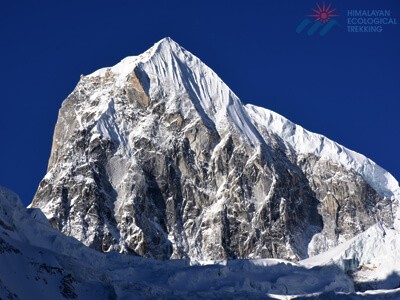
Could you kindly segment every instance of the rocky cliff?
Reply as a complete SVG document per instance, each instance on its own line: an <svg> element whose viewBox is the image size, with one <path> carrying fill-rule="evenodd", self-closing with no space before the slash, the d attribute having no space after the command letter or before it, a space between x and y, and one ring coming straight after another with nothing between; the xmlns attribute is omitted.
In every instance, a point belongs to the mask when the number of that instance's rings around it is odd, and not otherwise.
<svg viewBox="0 0 400 300"><path fill-rule="evenodd" d="M127 57L115 66L102 69L81 78L75 89L62 104L56 126L47 174L41 182L31 206L41 208L54 227L93 248L103 252L116 251L160 259L187 258L196 261L219 260L231 258L263 258L270 257L296 260L317 254L353 237L378 221L382 221L387 227L398 227L398 202L400 198L399 185L391 175L370 160L322 136L309 132L272 111L250 105L243 105L239 99L216 74L195 56L167 37L139 56Z"/></svg>

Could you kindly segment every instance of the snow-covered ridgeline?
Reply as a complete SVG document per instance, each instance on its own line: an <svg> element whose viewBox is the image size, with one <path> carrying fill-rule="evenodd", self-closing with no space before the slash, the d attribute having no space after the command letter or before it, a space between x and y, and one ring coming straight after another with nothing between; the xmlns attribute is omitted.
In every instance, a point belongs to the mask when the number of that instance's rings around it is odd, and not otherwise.
<svg viewBox="0 0 400 300"><path fill-rule="evenodd" d="M347 148L329 139L322 135L310 132L280 115L267 109L249 104L246 104L246 110L252 119L270 131L282 138L284 142L298 154L313 154L323 159L330 160L339 164L349 170L353 170L360 174L371 186L383 196L394 199L400 199L400 192L399 183L391 174L363 155Z"/></svg>
<svg viewBox="0 0 400 300"><path fill-rule="evenodd" d="M238 132L240 137L243 138L253 146L260 144L259 136L248 117L242 104L239 99L222 80L218 75L198 58L194 55L180 46L169 38L164 38L144 53L138 56L127 57L119 63L110 68L103 68L89 75L89 77L102 76L106 76L108 70L117 76L116 85L123 86L128 76L137 68L145 72L150 80L150 83L147 91L151 99L156 99L160 93L169 99L176 99L181 96L188 96L196 104L200 114L210 119L216 124L216 128L221 134L232 130Z"/></svg>
<svg viewBox="0 0 400 300"><path fill-rule="evenodd" d="M346 148L322 135L310 132L286 119L282 116L267 109L248 104L244 107L240 100L220 78L217 74L194 55L180 46L168 37L160 41L141 55L126 58L111 68L103 68L87 76L103 76L109 70L118 77L117 85L123 85L127 77L137 67L144 71L150 79L149 94L152 99L158 94L163 93L171 99L181 94L189 94L193 101L199 102L203 111L216 125L219 132L225 132L230 129L240 131L252 145L260 144L260 137L250 120L254 120L279 136L299 154L313 154L324 159L331 160L341 165L347 169L356 171L376 190L383 196L394 199L400 199L400 190L398 182L391 174L363 155Z"/></svg>

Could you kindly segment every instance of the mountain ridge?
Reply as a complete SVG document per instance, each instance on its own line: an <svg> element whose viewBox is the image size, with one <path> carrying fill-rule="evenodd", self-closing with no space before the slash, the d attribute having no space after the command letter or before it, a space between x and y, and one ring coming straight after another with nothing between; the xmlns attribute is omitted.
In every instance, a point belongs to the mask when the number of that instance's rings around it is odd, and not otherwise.
<svg viewBox="0 0 400 300"><path fill-rule="evenodd" d="M350 153L345 153L352 159L346 159L351 161L352 160L362 165L361 161L367 160L367 164L373 165L369 169L377 168L377 175L372 175L369 184L373 185L374 181L378 181L382 186L375 185L374 188L378 188L383 195L389 197L400 194L400 189L399 184L391 174L363 155L346 147L343 146L321 134L314 133L306 130L307 134L317 135L324 139L325 138L328 142L332 142L339 148L338 152L346 152L350 151ZM180 51L187 52L196 59L200 60L195 56L182 47L169 37L165 37L155 44L149 49L139 56L127 57L110 69L115 72L114 68L120 64L124 66L126 60L130 61L132 59L137 64L139 64L147 61L160 52L169 52ZM276 115L278 114L262 107L258 107L250 103L245 105L249 111L255 111L262 108L271 114L272 113ZM87 75L90 76L97 76L102 74L104 70L107 70L111 68L104 68ZM127 74L133 71L133 69L129 69L122 68L124 71L122 77L127 76ZM281 123L289 123L300 127L282 116L279 116L284 119ZM342 165L346 166L345 159L337 159ZM240 101L236 94L225 85L229 89L229 93L231 93ZM380 175L381 176L387 179L385 184L384 180L379 180ZM361 174L369 172L361 170ZM218 79L223 82L221 78L217 75ZM206 66L213 73L215 72ZM358 168L363 169L363 166Z"/></svg>
<svg viewBox="0 0 400 300"><path fill-rule="evenodd" d="M311 133L273 112L249 105L244 106L240 100L218 76L199 59L167 37L141 55L127 58L114 67L102 69L82 78L75 89L64 102L59 114L48 171L41 183L31 207L40 207L55 227L100 251L118 251L159 258L190 258L194 260L218 260L230 258L257 258L274 257L296 260L320 253L358 234L379 221L398 228L399 218L399 192L397 180L364 156L357 154L322 136Z"/></svg>
<svg viewBox="0 0 400 300"><path fill-rule="evenodd" d="M166 298L229 298L314 299L334 297L340 299L398 299L400 266L397 259L400 245L399 222L399 187L396 179L368 158L322 136L308 131L273 111L243 103L218 76L199 59L167 37L139 56L126 58L113 67L101 69L80 79L76 87L63 103L58 116L48 168L31 205L24 209L17 194L0 186L0 298L19 299L44 298L64 299L87 298L131 299Z"/></svg>

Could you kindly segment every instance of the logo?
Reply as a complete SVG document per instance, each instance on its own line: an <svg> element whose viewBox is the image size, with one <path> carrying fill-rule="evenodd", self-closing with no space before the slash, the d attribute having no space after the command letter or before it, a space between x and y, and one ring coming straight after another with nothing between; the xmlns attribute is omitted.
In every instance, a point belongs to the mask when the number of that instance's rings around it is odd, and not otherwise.
<svg viewBox="0 0 400 300"><path fill-rule="evenodd" d="M347 31L351 33L379 33L383 32L385 28L390 27L393 25L397 25L397 18L394 17L390 9L376 9L372 10L358 9L349 9L347 12Z"/></svg>
<svg viewBox="0 0 400 300"><path fill-rule="evenodd" d="M324 36L330 31L332 27L339 23L333 19L339 15L335 13L337 8L332 8L331 2L327 7L324 2L322 6L317 3L315 8L312 8L313 13L306 16L311 17L315 20L308 18L303 19L300 23L296 28L296 33L301 34L305 29L308 36L312 36L318 31L320 36Z"/></svg>

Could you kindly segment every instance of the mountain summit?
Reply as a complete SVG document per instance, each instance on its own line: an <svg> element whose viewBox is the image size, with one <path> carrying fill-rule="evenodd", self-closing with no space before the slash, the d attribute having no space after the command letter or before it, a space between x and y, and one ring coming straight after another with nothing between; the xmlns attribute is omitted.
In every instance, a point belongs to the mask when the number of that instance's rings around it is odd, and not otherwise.
<svg viewBox="0 0 400 300"><path fill-rule="evenodd" d="M169 38L165 38L139 56L128 57L112 67L102 69L81 78L75 89L62 104L56 126L47 174L41 182L31 206L40 208L54 227L99 251L107 252L114 251L161 259L178 258L189 258L194 261L212 261L233 258L262 258L271 257L297 260L318 254L362 232L377 222L382 222L388 227L400 228L398 203L400 199L399 184L391 175L370 160L320 135L309 132L272 111L250 105L243 105L239 99L219 77L199 59Z"/></svg>

